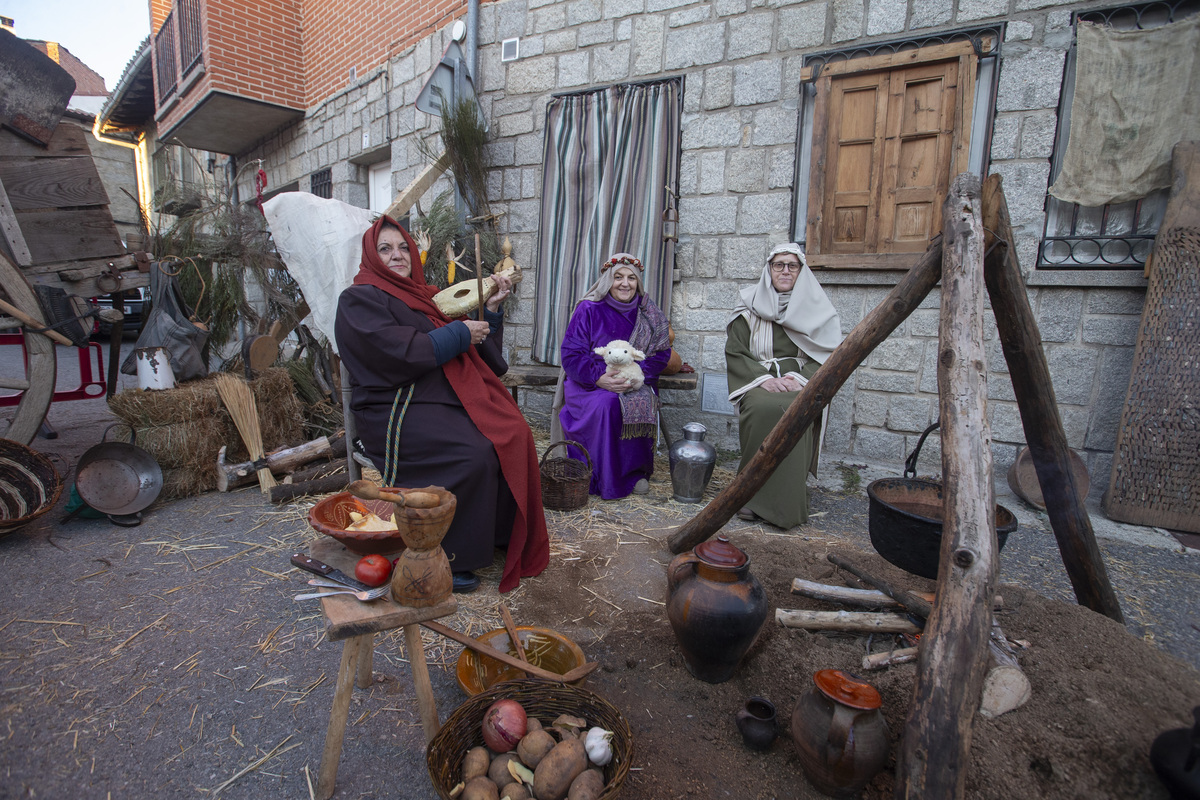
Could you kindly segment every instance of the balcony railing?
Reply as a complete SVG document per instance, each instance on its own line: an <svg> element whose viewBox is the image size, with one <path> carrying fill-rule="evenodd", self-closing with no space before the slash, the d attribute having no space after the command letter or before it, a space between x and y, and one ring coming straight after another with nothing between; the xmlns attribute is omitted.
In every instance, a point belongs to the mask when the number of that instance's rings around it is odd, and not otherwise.
<svg viewBox="0 0 1200 800"><path fill-rule="evenodd" d="M155 60L159 102L161 103L176 90L178 79L176 60L176 47L174 11L166 17L155 39Z"/></svg>
<svg viewBox="0 0 1200 800"><path fill-rule="evenodd" d="M186 77L198 64L202 64L201 7L200 0L178 0L178 5L180 33L180 52L182 67L182 76Z"/></svg>

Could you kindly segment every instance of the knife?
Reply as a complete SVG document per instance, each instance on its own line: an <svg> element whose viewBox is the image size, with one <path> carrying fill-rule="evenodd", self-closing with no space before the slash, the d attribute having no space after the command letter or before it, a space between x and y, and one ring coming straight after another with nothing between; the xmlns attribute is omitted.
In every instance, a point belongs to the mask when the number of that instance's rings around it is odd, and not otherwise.
<svg viewBox="0 0 1200 800"><path fill-rule="evenodd" d="M360 591L370 591L372 587L347 575L341 571L302 553L296 553L291 556L291 563L300 568L318 575L323 576Z"/></svg>

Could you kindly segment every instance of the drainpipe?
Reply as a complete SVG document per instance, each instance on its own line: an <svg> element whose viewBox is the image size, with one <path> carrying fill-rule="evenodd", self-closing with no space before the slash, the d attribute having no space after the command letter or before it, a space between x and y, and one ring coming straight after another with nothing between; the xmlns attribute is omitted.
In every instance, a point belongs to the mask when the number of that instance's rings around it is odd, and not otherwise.
<svg viewBox="0 0 1200 800"><path fill-rule="evenodd" d="M466 21L465 54L472 81L478 91L478 35L479 13L479 0L468 0Z"/></svg>

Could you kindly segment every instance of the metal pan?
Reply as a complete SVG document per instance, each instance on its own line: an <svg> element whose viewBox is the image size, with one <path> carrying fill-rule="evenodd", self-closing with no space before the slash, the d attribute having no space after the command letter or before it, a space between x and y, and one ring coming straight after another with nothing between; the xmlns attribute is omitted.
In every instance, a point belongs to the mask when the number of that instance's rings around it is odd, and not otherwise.
<svg viewBox="0 0 1200 800"><path fill-rule="evenodd" d="M90 448L80 459L76 467L75 486L80 497L88 506L109 516L110 520L119 525L133 526L141 523L140 512L152 504L163 488L163 474L160 466L150 453L132 443L106 441L107 434L116 424L105 429L101 443Z"/></svg>

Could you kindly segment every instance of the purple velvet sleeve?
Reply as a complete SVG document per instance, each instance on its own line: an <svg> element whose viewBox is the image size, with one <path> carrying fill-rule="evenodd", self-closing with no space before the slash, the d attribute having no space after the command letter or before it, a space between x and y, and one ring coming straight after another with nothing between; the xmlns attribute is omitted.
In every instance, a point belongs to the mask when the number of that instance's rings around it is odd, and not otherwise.
<svg viewBox="0 0 1200 800"><path fill-rule="evenodd" d="M567 376L584 388L593 390L596 381L607 369L601 357L594 353L594 348L603 345L594 343L598 333L603 336L602 325L598 325L596 304L585 301L578 306L568 325L561 348L562 366ZM613 338L619 337L608 337L605 343Z"/></svg>

